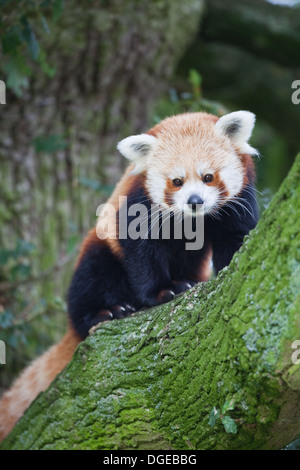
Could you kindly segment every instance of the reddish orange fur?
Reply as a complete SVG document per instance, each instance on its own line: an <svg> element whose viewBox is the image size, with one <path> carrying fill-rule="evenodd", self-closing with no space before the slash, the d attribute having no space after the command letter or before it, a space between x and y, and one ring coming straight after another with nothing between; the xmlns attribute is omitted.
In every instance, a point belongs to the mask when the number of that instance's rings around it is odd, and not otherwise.
<svg viewBox="0 0 300 470"><path fill-rule="evenodd" d="M166 184L165 195L165 201L169 206L172 201L172 194L177 191L180 190L180 185L179 187L175 186L172 180L167 180Z"/></svg>
<svg viewBox="0 0 300 470"><path fill-rule="evenodd" d="M78 258L75 266L75 270L80 263L82 258L92 245L98 243L102 243L103 241L99 239L96 232L96 228L94 228L89 231L87 236L86 237L82 242Z"/></svg>
<svg viewBox="0 0 300 470"><path fill-rule="evenodd" d="M245 170L243 183L243 187L246 187L249 182L249 178L248 175L249 175L253 182L255 180L256 174L255 169L255 165L252 157L248 154L239 154L240 157L244 168Z"/></svg>
<svg viewBox="0 0 300 470"><path fill-rule="evenodd" d="M154 127L147 132L147 134L157 137L162 133L167 133L169 132L174 133L174 124L178 126L175 130L176 134L184 136L186 131L181 125L181 123L178 119L178 123L174 123L171 119L173 118L167 118L154 126ZM198 113L196 125L199 126L202 120L203 126L207 122L217 123L218 117L211 114L205 113ZM186 113L181 116L187 117L196 115L195 113ZM190 130L188 128L187 133L190 133Z"/></svg>
<svg viewBox="0 0 300 470"><path fill-rule="evenodd" d="M206 182L207 186L217 186L220 192L220 195L221 193L223 198L224 198L228 196L228 192L224 183L220 177L220 175L218 171L216 171L214 175L214 177L212 181L208 183L207 184Z"/></svg>
<svg viewBox="0 0 300 470"><path fill-rule="evenodd" d="M144 175L139 174L137 175L132 173L134 166L130 165L127 169L125 173L120 181L117 185L113 193L106 203L109 204L115 208L117 213L119 209L119 197L128 196L132 190L136 185L140 184L142 179L144 179ZM118 258L123 258L122 250L119 242L117 238L108 237L104 239L100 239L97 234L97 229L96 227L89 231L89 232L82 244L76 266L78 266L83 256L89 249L91 245L98 243L105 243Z"/></svg>

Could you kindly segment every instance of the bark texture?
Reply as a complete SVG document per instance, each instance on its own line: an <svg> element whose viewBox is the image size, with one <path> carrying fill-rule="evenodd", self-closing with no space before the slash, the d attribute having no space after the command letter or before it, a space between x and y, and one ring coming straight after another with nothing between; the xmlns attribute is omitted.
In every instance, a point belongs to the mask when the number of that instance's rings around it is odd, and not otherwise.
<svg viewBox="0 0 300 470"><path fill-rule="evenodd" d="M300 339L300 244L299 227L300 205L300 153L291 171L256 227L245 240L242 248L234 257L229 267L223 270L217 278L198 286L172 302L161 307L139 313L132 317L103 324L78 348L72 361L48 389L38 397L3 443L1 449L280 449L300 435L300 365L292 362L292 341ZM234 400L234 409L225 413L237 424L237 431L234 435L226 432L220 420L211 428L209 418L213 406L220 410L225 403Z"/></svg>
<svg viewBox="0 0 300 470"><path fill-rule="evenodd" d="M121 1L117 0L96 2L69 0L59 20L51 26L50 34L40 34L48 65L54 71L51 79L32 63L33 72L28 88L21 97L16 97L8 90L6 104L0 116L1 135L0 150L1 183L0 197L3 202L0 212L0 242L3 247L10 245L16 236L32 240L37 246L36 271L41 272L53 266L68 249L74 235L86 232L94 222L97 206L110 190L107 186L115 184L123 170L123 162L116 150L116 143L125 136L144 131L149 127L150 114L155 101L163 92L178 60L197 32L204 0L157 0L150 2L137 0ZM48 298L56 283L47 283L43 293ZM106 194L93 190L93 183L97 188L106 187Z"/></svg>

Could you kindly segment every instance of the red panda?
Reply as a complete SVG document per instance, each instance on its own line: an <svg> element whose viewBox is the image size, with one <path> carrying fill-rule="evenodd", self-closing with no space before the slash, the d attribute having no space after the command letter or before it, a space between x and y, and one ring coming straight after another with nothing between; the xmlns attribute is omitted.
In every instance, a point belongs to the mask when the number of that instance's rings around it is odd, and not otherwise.
<svg viewBox="0 0 300 470"><path fill-rule="evenodd" d="M248 144L256 117L248 111L237 111L219 118L204 112L187 113L167 118L144 134L127 137L118 144L118 149L131 163L106 204L115 209L116 218L113 222L114 237L109 231L102 237L103 225L96 227L89 232L82 245L68 293L69 329L61 342L31 364L3 397L0 403L0 440L9 433L16 422L39 392L45 390L56 376L70 360L79 342L86 337L93 326L101 322L124 317L141 308L153 306L169 301L175 296L199 282L207 281L210 276L211 259L216 274L230 263L233 255L240 247L246 234L255 227L258 217L258 209L255 194L255 171L252 156L258 152ZM145 237L121 237L122 207L118 204L121 197L126 197L126 217L136 204L141 204L145 207L147 223L154 204L162 211L155 220L166 213L172 223L168 239L161 237L163 226L159 225L158 236L154 236L147 230ZM175 237L175 217L178 213L181 221L190 219L194 225L201 216L204 223L204 241L201 249L186 250L186 236ZM126 230L133 219L131 214L126 220Z"/></svg>

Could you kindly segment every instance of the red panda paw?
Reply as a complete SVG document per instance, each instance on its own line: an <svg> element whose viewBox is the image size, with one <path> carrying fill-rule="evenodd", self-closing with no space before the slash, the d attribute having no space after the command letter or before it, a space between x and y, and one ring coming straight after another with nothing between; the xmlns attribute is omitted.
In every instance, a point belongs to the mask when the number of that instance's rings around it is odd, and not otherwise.
<svg viewBox="0 0 300 470"><path fill-rule="evenodd" d="M187 281L174 281L172 282L174 289L174 291L176 295L181 293L191 288L192 286L192 284Z"/></svg>
<svg viewBox="0 0 300 470"><path fill-rule="evenodd" d="M114 319L113 318L113 315L110 309L102 309L93 319L92 325L93 324L97 325L96 324L110 320Z"/></svg>
<svg viewBox="0 0 300 470"><path fill-rule="evenodd" d="M176 295L188 290L196 284L196 282L194 281L188 280L185 280L181 281L172 281L173 287L173 289Z"/></svg>
<svg viewBox="0 0 300 470"><path fill-rule="evenodd" d="M115 319L123 318L127 316L136 311L136 309L132 306L128 304L120 304L109 307L111 308L101 310L98 314L94 319L95 323L99 323Z"/></svg>
<svg viewBox="0 0 300 470"><path fill-rule="evenodd" d="M111 307L110 309L114 318L123 318L127 316L136 311L136 310L132 305L125 303L124 304L116 305Z"/></svg>

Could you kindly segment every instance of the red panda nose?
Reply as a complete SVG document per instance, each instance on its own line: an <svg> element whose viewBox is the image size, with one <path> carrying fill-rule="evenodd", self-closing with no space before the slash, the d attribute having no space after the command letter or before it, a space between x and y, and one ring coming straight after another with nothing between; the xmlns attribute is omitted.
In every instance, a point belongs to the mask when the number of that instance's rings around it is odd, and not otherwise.
<svg viewBox="0 0 300 470"><path fill-rule="evenodd" d="M196 210L198 205L201 205L205 202L197 195L191 195L188 200L188 204L192 206L192 210L194 211Z"/></svg>

